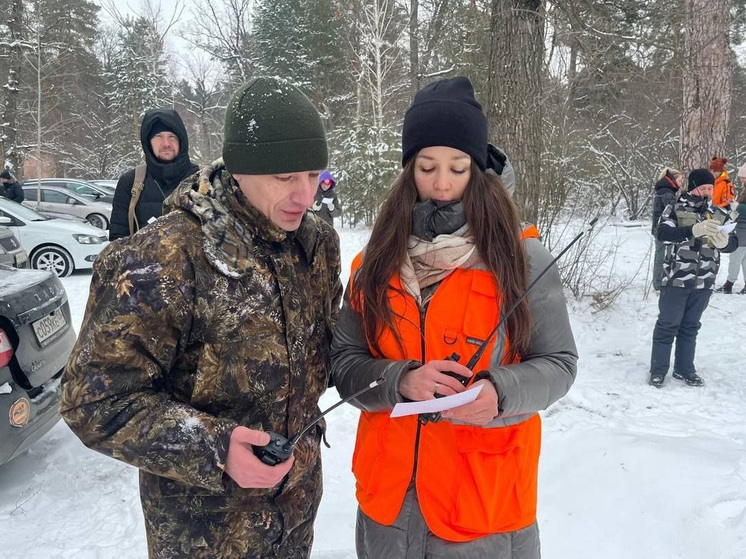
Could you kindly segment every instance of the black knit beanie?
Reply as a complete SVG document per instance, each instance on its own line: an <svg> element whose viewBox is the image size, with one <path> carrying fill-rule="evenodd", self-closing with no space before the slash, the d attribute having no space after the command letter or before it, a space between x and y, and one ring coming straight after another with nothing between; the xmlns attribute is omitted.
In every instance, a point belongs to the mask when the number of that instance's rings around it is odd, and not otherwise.
<svg viewBox="0 0 746 559"><path fill-rule="evenodd" d="M402 165L404 165L423 148L434 146L446 146L460 150L470 155L482 170L486 169L488 142L487 121L480 104L475 98L473 86L467 77L460 76L431 83L416 93L413 103L405 114L402 135Z"/></svg>
<svg viewBox="0 0 746 559"><path fill-rule="evenodd" d="M228 171L234 174L262 175L326 169L328 161L327 143L321 117L309 99L293 85L277 78L258 77L245 84L232 95L227 107L225 121L225 135L223 147L223 159Z"/></svg>
<svg viewBox="0 0 746 559"><path fill-rule="evenodd" d="M153 124L148 132L146 137L148 142L156 135L162 132L170 132L179 137L174 130L161 120L157 119Z"/></svg>
<svg viewBox="0 0 746 559"><path fill-rule="evenodd" d="M8 169L4 169L0 174L0 178L10 180L12 179L12 177Z"/></svg>
<svg viewBox="0 0 746 559"><path fill-rule="evenodd" d="M688 178L688 186L687 190L690 192L698 187L702 185L714 185L715 179L714 175L709 170L701 168L690 171Z"/></svg>

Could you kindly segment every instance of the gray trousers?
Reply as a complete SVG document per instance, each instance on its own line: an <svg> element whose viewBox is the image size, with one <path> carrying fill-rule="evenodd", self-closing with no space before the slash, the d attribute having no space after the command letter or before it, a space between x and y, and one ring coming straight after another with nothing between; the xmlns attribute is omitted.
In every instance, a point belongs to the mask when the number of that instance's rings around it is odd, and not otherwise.
<svg viewBox="0 0 746 559"><path fill-rule="evenodd" d="M415 491L410 489L407 494L398 517L391 526L378 524L358 509L356 532L356 550L358 559L540 559L539 531L536 522L526 528L512 532L491 535L468 542L451 542L441 539L430 532L420 510Z"/></svg>
<svg viewBox="0 0 746 559"><path fill-rule="evenodd" d="M685 375L696 372L694 361L697 334L701 326L700 319L709 302L712 290L706 289L685 288L665 286L661 291L659 299L659 315L654 329L650 373L666 375L669 369L671 349L675 338L676 346L674 361L674 371Z"/></svg>
<svg viewBox="0 0 746 559"><path fill-rule="evenodd" d="M665 252L665 244L659 240L655 239L654 259L652 271L652 283L653 287L656 291L660 291L663 271L663 260Z"/></svg>
<svg viewBox="0 0 746 559"><path fill-rule="evenodd" d="M746 284L746 246L739 246L735 251L729 254L729 262L727 280L728 282L735 283L738 278L740 268L743 272L744 281Z"/></svg>

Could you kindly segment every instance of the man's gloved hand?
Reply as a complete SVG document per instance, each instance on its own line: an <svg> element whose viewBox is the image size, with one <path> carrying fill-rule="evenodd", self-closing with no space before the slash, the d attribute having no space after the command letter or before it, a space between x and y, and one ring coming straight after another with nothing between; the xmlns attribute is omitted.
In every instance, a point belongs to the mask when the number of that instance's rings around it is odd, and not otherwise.
<svg viewBox="0 0 746 559"><path fill-rule="evenodd" d="M718 233L717 226L718 228L718 223L713 220L704 220L697 223L692 226L692 232L695 238L705 237L705 236L709 237L717 233Z"/></svg>
<svg viewBox="0 0 746 559"><path fill-rule="evenodd" d="M318 212L321 208L321 202L316 202L311 206L311 210L315 212Z"/></svg>
<svg viewBox="0 0 746 559"><path fill-rule="evenodd" d="M723 231L718 231L714 234L709 236L709 240L713 246L719 249L723 249L728 245L729 239L729 234Z"/></svg>

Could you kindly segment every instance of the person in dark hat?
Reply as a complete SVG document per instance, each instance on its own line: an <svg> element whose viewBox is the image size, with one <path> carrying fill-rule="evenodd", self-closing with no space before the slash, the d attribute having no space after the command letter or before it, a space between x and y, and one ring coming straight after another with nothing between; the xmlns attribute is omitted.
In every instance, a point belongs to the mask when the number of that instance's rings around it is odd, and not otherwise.
<svg viewBox="0 0 746 559"><path fill-rule="evenodd" d="M124 173L118 181L115 192L109 229L109 240L114 240L131 235L162 215L163 202L181 181L198 171L198 166L190 162L187 130L179 114L173 109L153 109L146 112L141 123L140 137L146 162Z"/></svg>
<svg viewBox="0 0 746 559"><path fill-rule="evenodd" d="M351 401L362 410L352 467L358 484L357 549L359 557L406 557L539 559L540 550L537 520L537 476L541 429L538 413L565 395L575 379L577 354L558 271L550 254L536 238L535 228L523 228L515 205L501 178L508 159L489 144L487 120L466 76L436 81L418 91L404 118L402 137L402 170L383 203L366 249L355 258L332 346L332 378L341 396L347 397L383 375L384 385ZM466 390L460 379L481 391L475 401L443 412L441 420L431 416L389 417L393 406L404 401L429 401ZM547 271L523 300L529 285L543 271ZM494 339L489 333L506 317ZM476 354L482 343L487 350Z"/></svg>
<svg viewBox="0 0 746 559"><path fill-rule="evenodd" d="M323 422L304 432L303 427L318 414L318 401L328 385L329 347L341 300L339 240L335 230L308 213L323 169L328 165L327 143L321 117L308 97L280 78L251 79L231 96L225 115L223 157L180 184L167 200L162 217L136 234L108 245L95 262L89 301L80 334L63 375L61 413L70 427L87 446L140 468L140 490L150 557L309 559L314 522L322 491L320 443L324 430ZM289 439L301 434L289 459L273 466L259 460L253 449L270 443L270 431Z"/></svg>
<svg viewBox="0 0 746 559"><path fill-rule="evenodd" d="M657 230L657 238L666 245L659 301L659 314L653 334L649 384L658 388L662 387L669 369L672 346L675 339L676 345L672 377L691 386L704 386L704 380L697 374L694 363L696 340L700 326L700 319L709 302L720 263L720 252L731 253L738 247L738 241L734 232L729 233L718 228L732 220L728 210L714 205L711 200L715 178L708 169L695 169L689 173L686 192L682 193L674 204L669 204L662 213Z"/></svg>
<svg viewBox="0 0 746 559"><path fill-rule="evenodd" d="M10 200L21 204L25 198L23 190L20 184L7 168L0 173L0 182L4 190L3 195Z"/></svg>
<svg viewBox="0 0 746 559"><path fill-rule="evenodd" d="M311 210L324 221L330 225L334 225L334 217L341 217L341 209L336 191L336 182L333 176L329 170L324 170L319 177L319 184Z"/></svg>

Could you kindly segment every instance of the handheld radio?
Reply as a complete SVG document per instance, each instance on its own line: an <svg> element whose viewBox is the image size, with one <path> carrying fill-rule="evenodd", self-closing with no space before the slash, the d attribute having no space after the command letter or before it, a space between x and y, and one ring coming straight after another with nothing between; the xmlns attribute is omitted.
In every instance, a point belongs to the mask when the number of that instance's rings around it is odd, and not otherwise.
<svg viewBox="0 0 746 559"><path fill-rule="evenodd" d="M290 439L274 432L269 431L270 441L266 446L253 446L254 454L264 463L273 466L285 461L289 458L292 453L295 444L299 441L301 436L312 427L328 413L339 406L358 396L366 391L379 385L384 382L384 377L380 377L367 386L333 405L323 412L310 422L304 426L302 430L296 435Z"/></svg>

